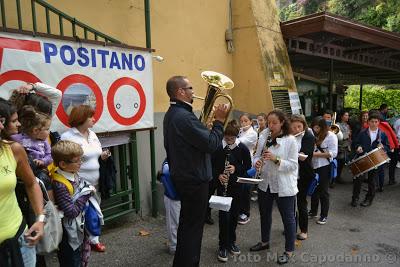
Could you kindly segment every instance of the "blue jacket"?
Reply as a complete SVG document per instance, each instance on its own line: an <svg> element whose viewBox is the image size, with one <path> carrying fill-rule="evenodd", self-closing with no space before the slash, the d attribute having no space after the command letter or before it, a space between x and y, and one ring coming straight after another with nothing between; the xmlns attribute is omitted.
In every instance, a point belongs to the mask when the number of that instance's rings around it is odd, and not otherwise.
<svg viewBox="0 0 400 267"><path fill-rule="evenodd" d="M374 140L371 145L371 140L368 129L369 128L361 130L361 131L358 135L355 141L355 149L356 149L360 146L362 147L363 153L367 153L371 151L376 148L380 142L383 145L386 152L389 152L390 150L388 139L388 138L385 133L378 129L378 132L376 140Z"/></svg>
<svg viewBox="0 0 400 267"><path fill-rule="evenodd" d="M221 144L223 136L223 124L216 120L211 130L207 129L194 114L190 105L181 101L175 100L171 100L171 105L164 117L163 125L164 137L164 146L167 153L167 158L169 165L171 178L174 183L180 182L197 184L206 182L208 183L212 178L211 155L218 147Z"/></svg>

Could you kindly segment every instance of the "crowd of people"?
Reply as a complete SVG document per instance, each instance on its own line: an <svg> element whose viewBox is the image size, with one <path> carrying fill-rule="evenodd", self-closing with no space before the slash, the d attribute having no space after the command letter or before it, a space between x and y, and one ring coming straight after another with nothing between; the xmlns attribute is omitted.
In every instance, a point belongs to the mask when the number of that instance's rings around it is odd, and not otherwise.
<svg viewBox="0 0 400 267"><path fill-rule="evenodd" d="M60 136L57 132L50 132L52 118L61 100L62 94L60 90L42 83L28 83L13 91L9 100L0 98L0 167L2 178L0 182L0 266L23 266L27 267L46 266L46 253L37 254L36 247L41 242L50 243L57 239L54 232L44 232L45 226L52 210L45 209L44 204L50 201L56 205L59 223L62 228L62 237L52 250L57 252L60 266L88 266L90 250L101 252L105 251L105 245L99 242L99 230L102 220L100 205L101 197L99 193L99 172L100 162L110 157L110 151L102 148L98 138L90 128L94 125L94 109L87 105L74 106L69 116L70 129ZM100 221L91 228L86 226L85 220L89 214L94 221ZM48 225L47 231L56 229L54 225ZM94 206L94 215L87 210Z"/></svg>
<svg viewBox="0 0 400 267"><path fill-rule="evenodd" d="M395 122L393 127L386 122L385 104L378 110L372 110L361 113L359 120L350 122L348 112L344 111L339 114L339 122L335 124L336 114L328 110L312 120L310 128L303 115L289 115L278 109L273 110L267 114L261 113L254 120L250 114L244 113L239 118L240 125L234 120L230 121L224 129L223 125L227 119L226 105L215 106L213 125L204 126L192 111L194 90L188 78L183 76L174 76L167 81L167 92L170 98L170 107L164 119L164 143L167 154L164 164L169 166L159 174L166 189L165 197L169 198L168 191L175 188L174 200L181 206L173 211L166 206L167 222L169 233L169 252L175 256L173 266L199 266L204 223L213 224L212 214L207 202L214 193L220 196L232 198L229 211L219 209L219 240L217 252L217 259L222 262L228 261L228 253L236 255L242 253L236 242L237 224L246 224L250 219L250 199L258 200L258 207L260 218L260 241L249 249L253 252L269 249L271 240L272 208L275 200L282 219L284 229L285 245L283 252L277 259L279 264L284 264L290 261L295 249L295 240L308 240L308 226L310 218L320 225L325 225L328 221L330 198L330 191L339 183L344 183L343 174L344 165L351 164L359 157L380 148L390 157L389 170L389 185L395 184L395 174L400 134L400 119ZM384 164L353 178L353 195L349 197L349 205L367 207L372 205L376 190L382 193L384 182ZM250 195L254 185L238 182L239 177L260 178L256 186L256 197ZM359 203L362 182L368 183L368 191L363 201ZM258 121L258 127L253 127L253 121ZM310 206L308 202L309 196L311 200ZM170 220L171 216L178 219ZM187 158L194 159L188 162Z"/></svg>

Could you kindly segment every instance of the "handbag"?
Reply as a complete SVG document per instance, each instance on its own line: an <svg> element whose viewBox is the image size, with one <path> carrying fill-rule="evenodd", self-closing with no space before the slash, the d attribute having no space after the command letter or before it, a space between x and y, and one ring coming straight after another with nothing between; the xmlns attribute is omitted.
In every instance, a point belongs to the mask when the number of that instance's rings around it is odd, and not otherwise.
<svg viewBox="0 0 400 267"><path fill-rule="evenodd" d="M315 175L310 184L308 188L307 193L308 196L312 196L315 191L315 190L319 183L319 174L317 173L315 173Z"/></svg>
<svg viewBox="0 0 400 267"><path fill-rule="evenodd" d="M42 181L38 180L38 182L42 190L43 195L45 199L44 200L45 204L44 209L46 217L46 221L44 226L44 230L42 238L39 241L36 246L36 250L37 254L41 254L41 255L49 253L57 249L62 239L63 232L61 219L62 217L60 212L49 198L49 197Z"/></svg>

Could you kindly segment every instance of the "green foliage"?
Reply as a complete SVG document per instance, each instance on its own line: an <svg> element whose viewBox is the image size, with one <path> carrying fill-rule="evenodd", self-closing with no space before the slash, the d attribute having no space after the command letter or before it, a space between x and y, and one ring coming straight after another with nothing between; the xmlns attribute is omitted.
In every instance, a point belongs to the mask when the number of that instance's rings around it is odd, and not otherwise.
<svg viewBox="0 0 400 267"><path fill-rule="evenodd" d="M363 90L362 109L364 110L377 109L383 103L385 103L392 109L400 110L400 90L384 90L385 86L375 85L364 85ZM345 102L345 108L359 108L359 86L351 86L347 89L344 104ZM399 85L391 87L394 89L400 89Z"/></svg>
<svg viewBox="0 0 400 267"><path fill-rule="evenodd" d="M293 3L285 6L280 10L280 19L283 21L289 20L310 14L322 11L326 11L346 17L358 21L365 23L369 25L378 27L395 32L400 32L400 0L298 0Z"/></svg>

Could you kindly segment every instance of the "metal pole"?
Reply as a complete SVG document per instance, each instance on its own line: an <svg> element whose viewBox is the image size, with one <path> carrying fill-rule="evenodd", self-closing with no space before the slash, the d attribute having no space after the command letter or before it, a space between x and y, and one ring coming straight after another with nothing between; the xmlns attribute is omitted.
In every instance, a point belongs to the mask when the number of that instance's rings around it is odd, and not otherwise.
<svg viewBox="0 0 400 267"><path fill-rule="evenodd" d="M362 111L362 96L363 88L363 84L360 84L360 91L359 98L360 96L359 101L359 110Z"/></svg>
<svg viewBox="0 0 400 267"><path fill-rule="evenodd" d="M154 129L150 129L150 135L151 169L151 180L152 202L152 216L157 218L158 214L158 197L156 178L155 154L155 144ZM145 10L145 21L146 43L146 48L151 48L151 43L150 10L150 0L144 0Z"/></svg>
<svg viewBox="0 0 400 267"><path fill-rule="evenodd" d="M333 85L334 74L333 67L333 59L330 59L329 77L328 86L329 105L329 109L332 110L333 108L333 101L332 97Z"/></svg>

